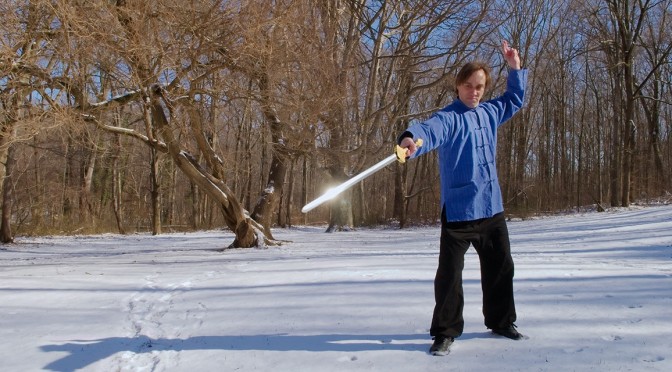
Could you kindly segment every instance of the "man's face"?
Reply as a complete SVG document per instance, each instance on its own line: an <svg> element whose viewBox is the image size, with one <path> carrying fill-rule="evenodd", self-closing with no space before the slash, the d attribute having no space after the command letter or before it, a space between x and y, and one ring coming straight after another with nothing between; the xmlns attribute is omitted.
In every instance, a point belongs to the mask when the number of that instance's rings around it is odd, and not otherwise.
<svg viewBox="0 0 672 372"><path fill-rule="evenodd" d="M484 94L486 86L486 76L483 70L478 70L473 72L467 80L461 84L457 86L458 94L458 98L467 106L471 108L477 107Z"/></svg>

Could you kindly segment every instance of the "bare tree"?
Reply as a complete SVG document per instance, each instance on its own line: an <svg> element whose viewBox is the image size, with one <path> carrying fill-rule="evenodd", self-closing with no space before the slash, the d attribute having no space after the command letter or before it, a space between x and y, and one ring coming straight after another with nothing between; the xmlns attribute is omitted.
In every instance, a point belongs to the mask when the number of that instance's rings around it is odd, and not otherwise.
<svg viewBox="0 0 672 372"><path fill-rule="evenodd" d="M661 146L661 113L663 104L672 105L672 100L665 99L664 76L669 76L669 70L665 69L672 51L672 24L670 20L671 15L669 10L672 5L669 1L664 1L650 17L640 37L645 58L638 59L647 67L644 71L649 73L645 80L649 83L640 85L641 104L644 111L647 122L648 141L645 161L651 161L653 170L652 174L655 184L655 190L664 187L665 180L669 180L669 170L663 164L663 156Z"/></svg>
<svg viewBox="0 0 672 372"><path fill-rule="evenodd" d="M527 171L530 153L533 147L533 141L538 139L539 128L534 125L539 106L535 102L540 101L552 100L553 113L544 119L549 127L546 136L548 142L557 140L557 145L549 148L540 148L540 151L550 151L543 156L550 161L556 156L560 156L562 160L556 163L561 169L548 170L547 185L557 185L554 190L560 195L567 194L563 189L567 187L569 171L567 144L568 107L565 103L569 97L571 83L566 80L575 72L571 70L572 59L576 54L573 38L574 34L567 21L569 16L567 1L530 0L521 2L513 1L502 2L500 12L502 16L500 31L491 43L496 43L503 39L508 40L519 49L524 67L532 71L526 92L526 102L525 109L502 128L501 142L498 162L504 197L507 202L507 209L515 213L524 213L528 207L528 190L534 185ZM542 189L542 183L535 186ZM555 86L551 89L545 89L551 85ZM566 26L560 31L561 24Z"/></svg>
<svg viewBox="0 0 672 372"><path fill-rule="evenodd" d="M31 93L39 83L46 76L42 69L37 66L37 62L43 57L39 46L45 42L44 35L48 35L50 16L41 10L39 2L30 2L22 7L21 12L15 11L8 2L0 6L0 12L5 15L0 26L0 65L0 194L2 198L2 209L0 229L0 242L8 243L13 241L11 225L12 197L12 167L15 161L14 156L15 145L19 138L17 138L18 127L30 122L32 118L40 114L30 109Z"/></svg>
<svg viewBox="0 0 672 372"><path fill-rule="evenodd" d="M612 132L614 149L621 148L623 151L615 151L611 166L611 197L612 205L628 206L631 202L631 193L634 181L632 177L634 168L633 157L636 150L636 135L639 125L636 116L636 101L640 99L642 90L661 65L661 61L649 67L650 71L638 71L635 65L640 42L653 13L659 11L664 13L669 7L668 1L630 0L608 0L605 8L595 8L593 20L601 32L602 40L595 40L600 43L607 56L610 69L613 75L616 101L615 107L622 107L620 115L615 122L616 126ZM662 52L669 54L669 46L666 52Z"/></svg>

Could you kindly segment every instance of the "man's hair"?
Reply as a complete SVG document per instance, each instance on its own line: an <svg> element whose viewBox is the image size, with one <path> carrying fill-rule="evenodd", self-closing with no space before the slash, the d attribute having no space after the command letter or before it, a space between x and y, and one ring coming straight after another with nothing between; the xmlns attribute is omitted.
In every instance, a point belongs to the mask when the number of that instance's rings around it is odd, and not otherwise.
<svg viewBox="0 0 672 372"><path fill-rule="evenodd" d="M455 93L458 94L457 87L466 82L473 73L479 70L483 70L486 77L486 83L485 87L486 89L490 86L491 82L490 70L487 64L479 61L471 62L464 65L460 70L456 76L455 83Z"/></svg>

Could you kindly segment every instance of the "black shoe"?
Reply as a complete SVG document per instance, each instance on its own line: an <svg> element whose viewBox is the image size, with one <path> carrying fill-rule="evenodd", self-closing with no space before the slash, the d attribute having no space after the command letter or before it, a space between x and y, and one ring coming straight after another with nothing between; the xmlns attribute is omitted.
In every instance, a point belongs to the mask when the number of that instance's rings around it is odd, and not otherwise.
<svg viewBox="0 0 672 372"><path fill-rule="evenodd" d="M492 329L492 332L498 335L500 335L508 338L514 340L521 340L529 338L518 332L515 325L514 324L510 325L510 326L502 328Z"/></svg>
<svg viewBox="0 0 672 372"><path fill-rule="evenodd" d="M430 354L437 356L444 356L450 354L450 348L455 338L452 337L436 336L432 345L429 350Z"/></svg>

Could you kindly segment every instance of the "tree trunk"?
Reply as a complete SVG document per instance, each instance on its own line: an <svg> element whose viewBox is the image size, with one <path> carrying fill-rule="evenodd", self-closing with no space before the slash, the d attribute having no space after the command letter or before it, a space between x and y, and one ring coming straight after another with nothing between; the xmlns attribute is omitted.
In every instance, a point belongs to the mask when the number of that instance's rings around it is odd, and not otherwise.
<svg viewBox="0 0 672 372"><path fill-rule="evenodd" d="M263 225L265 235L272 238L271 227L274 213L278 208L282 194L285 177L287 173L287 160L280 156L277 151L273 151L271 164L268 177L268 181L252 213L251 218Z"/></svg>
<svg viewBox="0 0 672 372"><path fill-rule="evenodd" d="M394 209L393 214L399 221L400 229L406 228L407 220L407 185L407 171L408 169L406 165L397 162L395 167L394 178L394 191Z"/></svg>
<svg viewBox="0 0 672 372"><path fill-rule="evenodd" d="M111 161L112 165L112 202L117 228L120 234L126 234L123 221L122 203L123 197L123 189L120 172L120 166L119 162L121 151L121 137L117 134L113 134L114 141L112 157Z"/></svg>
<svg viewBox="0 0 672 372"><path fill-rule="evenodd" d="M189 183L190 187L191 199L191 226L194 230L198 229L201 223L199 204L200 202L200 193L198 187L193 181Z"/></svg>
<svg viewBox="0 0 672 372"><path fill-rule="evenodd" d="M13 138L14 127L13 123L8 123L0 134L0 168L0 172L2 183L1 187L2 201L2 209L0 227L0 242L4 244L13 243L13 237L11 227L12 197L13 188L12 175L13 166L15 161L14 156L14 145L12 144Z"/></svg>
<svg viewBox="0 0 672 372"><path fill-rule="evenodd" d="M294 192L295 180L295 168L296 161L292 161L290 167L289 173L288 186L286 198L286 216L285 220L286 226L292 227L292 206L294 203L293 196Z"/></svg>
<svg viewBox="0 0 672 372"><path fill-rule="evenodd" d="M633 165L633 156L635 149L635 138L636 128L633 120L627 120L624 135L625 143L624 147L622 178L622 192L621 207L627 207L630 205L633 182L632 183Z"/></svg>
<svg viewBox="0 0 672 372"><path fill-rule="evenodd" d="M264 234L272 239L271 227L274 213L278 210L283 193L284 184L290 161L286 141L283 135L283 129L284 125L276 111L270 91L268 76L264 73L259 73L257 82L261 91L262 103L261 101L262 110L270 129L272 147L271 156L271 163L267 182L257 203L254 208L251 218L261 224L264 229Z"/></svg>
<svg viewBox="0 0 672 372"><path fill-rule="evenodd" d="M304 155L303 157L302 170L302 175L301 198L301 205L304 206L308 203L308 195L309 173L309 168L308 170L309 164L308 157ZM306 224L308 223L308 216L304 212L303 217L303 223Z"/></svg>
<svg viewBox="0 0 672 372"><path fill-rule="evenodd" d="M152 235L159 235L162 233L161 214L161 198L159 174L159 155L154 147L150 147L150 188L152 212L151 219L152 225L151 227Z"/></svg>
<svg viewBox="0 0 672 372"><path fill-rule="evenodd" d="M631 201L633 165L633 158L635 150L636 132L636 126L634 121L635 117L635 101L636 99L634 91L634 73L632 68L633 58L629 57L630 53L626 53L624 70L625 78L625 97L626 101L624 123L624 140L625 142L623 150L623 167L622 171L623 177L621 206L628 207Z"/></svg>
<svg viewBox="0 0 672 372"><path fill-rule="evenodd" d="M85 144L86 147L91 146L90 148L86 148L82 151L85 153L85 159L83 159L83 171L81 177L81 186L79 198L79 207L80 223L92 225L94 218L93 207L91 195L92 191L93 178L97 157L96 145L92 143L93 144Z"/></svg>
<svg viewBox="0 0 672 372"><path fill-rule="evenodd" d="M345 231L351 231L353 227L353 221L352 194L352 190L347 190L341 194L331 203L329 225L326 232Z"/></svg>
<svg viewBox="0 0 672 372"><path fill-rule="evenodd" d="M621 161L622 150L621 126L622 120L621 109L623 101L620 79L620 74L617 72L613 72L613 79L615 83L614 91L613 89L614 95L612 99L615 117L613 118L612 135L612 156L609 168L610 184L610 205L614 207L618 206L621 195L620 181Z"/></svg>

